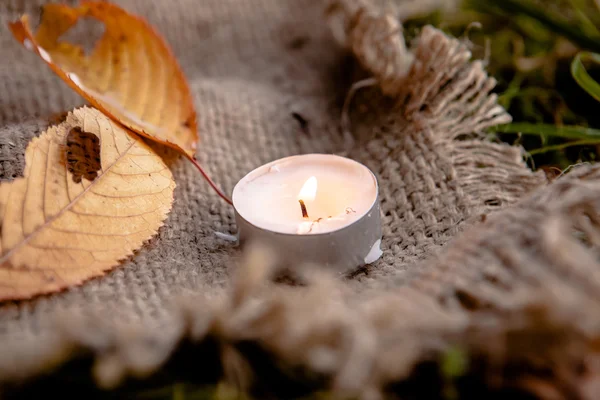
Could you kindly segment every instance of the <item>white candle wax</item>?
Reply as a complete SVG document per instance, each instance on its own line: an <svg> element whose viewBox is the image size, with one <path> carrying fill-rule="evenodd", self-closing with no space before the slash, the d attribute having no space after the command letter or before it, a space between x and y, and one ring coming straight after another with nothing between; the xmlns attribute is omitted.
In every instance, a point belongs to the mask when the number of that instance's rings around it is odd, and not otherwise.
<svg viewBox="0 0 600 400"><path fill-rule="evenodd" d="M232 192L240 242L251 240L260 240L272 245L289 264L312 262L330 266L342 272L377 260L381 254L381 225L378 198L378 186L374 174L363 165L347 158L325 154L309 154L284 158L259 167L240 180Z"/></svg>
<svg viewBox="0 0 600 400"><path fill-rule="evenodd" d="M377 182L371 171L361 164L346 158L333 155L319 154L310 154L299 156L293 156L264 165L253 171L241 180L233 191L233 203L238 213L251 224L269 231L288 234L318 234L332 232L350 225L365 215L372 207L377 198ZM309 218L304 218L299 200L303 200Z"/></svg>

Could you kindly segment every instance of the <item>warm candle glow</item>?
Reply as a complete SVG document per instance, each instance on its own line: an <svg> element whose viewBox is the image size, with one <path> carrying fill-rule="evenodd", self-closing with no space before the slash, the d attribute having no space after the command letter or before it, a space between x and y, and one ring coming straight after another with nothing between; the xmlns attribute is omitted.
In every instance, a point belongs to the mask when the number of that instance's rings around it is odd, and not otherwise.
<svg viewBox="0 0 600 400"><path fill-rule="evenodd" d="M372 208L377 197L377 183L372 173L364 166L352 160L330 154L309 154L311 155L293 156L272 162L256 169L241 180L234 191L234 203L239 215L249 223L261 229L286 234L325 234L348 227L361 218Z"/></svg>
<svg viewBox="0 0 600 400"><path fill-rule="evenodd" d="M350 159L331 154L305 154L280 159L257 168L240 180L234 189L232 197L236 213L236 222L238 226L238 240L240 244L255 241L270 243L275 252L275 256L284 260L293 260L293 264L301 265L307 263L333 269L342 274L358 266L375 262L381 255L381 244L382 232L377 180L367 167ZM293 269L296 265L288 265Z"/></svg>
<svg viewBox="0 0 600 400"><path fill-rule="evenodd" d="M301 189L298 195L298 200L308 201L312 201L315 199L317 190L317 177L311 176L304 184Z"/></svg>

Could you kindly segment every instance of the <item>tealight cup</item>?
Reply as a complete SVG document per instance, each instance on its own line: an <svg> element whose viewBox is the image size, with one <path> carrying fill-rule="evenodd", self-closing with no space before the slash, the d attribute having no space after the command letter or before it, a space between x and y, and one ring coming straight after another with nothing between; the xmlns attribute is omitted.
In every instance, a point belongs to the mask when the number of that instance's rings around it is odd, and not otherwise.
<svg viewBox="0 0 600 400"><path fill-rule="evenodd" d="M279 257L291 264L314 263L342 273L377 260L381 255L380 249L382 234L377 181L374 175L367 167L351 159L329 154L308 154L283 158L257 168L242 178L234 188L232 199L235 211L239 240L242 245L249 241L261 241L276 251Z"/></svg>

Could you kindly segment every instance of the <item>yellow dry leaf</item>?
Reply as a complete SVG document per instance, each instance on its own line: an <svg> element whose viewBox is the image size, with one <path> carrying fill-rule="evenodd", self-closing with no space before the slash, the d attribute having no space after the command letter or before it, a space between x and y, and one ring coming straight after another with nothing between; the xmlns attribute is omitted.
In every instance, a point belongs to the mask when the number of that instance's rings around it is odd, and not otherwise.
<svg viewBox="0 0 600 400"><path fill-rule="evenodd" d="M159 36L147 22L106 1L83 1L79 7L73 8L63 4L48 4L44 6L40 25L34 35L29 25L29 17L24 15L17 21L10 24L11 32L25 47L39 55L55 73L94 106L137 133L175 148L183 152L190 158L194 156L198 139L195 109L190 91L184 75L166 42ZM104 23L105 31L92 50L88 56L82 47L60 39L84 17L90 17Z"/></svg>
<svg viewBox="0 0 600 400"><path fill-rule="evenodd" d="M155 234L171 209L175 184L171 172L160 157L136 135L119 126L96 109L85 107L74 110L61 125L52 127L30 142L25 154L26 164L23 178L0 184L0 300L29 298L38 294L53 292L102 274L129 256Z"/></svg>

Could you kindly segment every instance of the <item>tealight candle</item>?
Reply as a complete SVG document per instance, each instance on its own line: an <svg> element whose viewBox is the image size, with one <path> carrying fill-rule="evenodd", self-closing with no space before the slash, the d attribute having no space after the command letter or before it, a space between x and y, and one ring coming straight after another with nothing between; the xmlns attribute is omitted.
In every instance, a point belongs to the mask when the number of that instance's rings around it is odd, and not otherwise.
<svg viewBox="0 0 600 400"><path fill-rule="evenodd" d="M235 209L239 238L241 243L251 240L259 240L268 243L291 263L308 262L321 264L342 272L376 261L381 255L380 245L382 236L377 181L372 172L362 164L344 157L327 154L307 154L280 159L259 167L242 178L234 188L232 198Z"/></svg>

